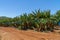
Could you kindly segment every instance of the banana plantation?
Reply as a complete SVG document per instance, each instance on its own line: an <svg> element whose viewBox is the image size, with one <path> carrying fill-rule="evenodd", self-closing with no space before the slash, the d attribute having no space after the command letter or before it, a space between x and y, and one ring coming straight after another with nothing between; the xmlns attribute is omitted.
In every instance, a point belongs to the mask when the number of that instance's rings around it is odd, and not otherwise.
<svg viewBox="0 0 60 40"><path fill-rule="evenodd" d="M23 15L17 16L13 18L6 17L4 16L0 17L0 27L13 27L17 28L21 30L29 30L42 31L42 32L45 31L49 31L53 32L55 27L60 25L57 24L60 22L60 10L59 10L54 14L52 15L50 12L50 10L45 11L37 10L35 11L30 12L32 13L24 13Z"/></svg>

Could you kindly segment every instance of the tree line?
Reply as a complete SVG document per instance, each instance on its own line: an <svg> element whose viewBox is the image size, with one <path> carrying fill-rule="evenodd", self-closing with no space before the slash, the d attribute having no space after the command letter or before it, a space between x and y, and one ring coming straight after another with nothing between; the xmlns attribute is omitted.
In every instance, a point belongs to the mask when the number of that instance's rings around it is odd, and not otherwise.
<svg viewBox="0 0 60 40"><path fill-rule="evenodd" d="M53 32L54 31L54 27L58 26L58 24L60 21L60 10L59 10L53 15L52 16L50 10L45 11L37 10L36 11L32 11L32 12L27 14L27 13L22 14L24 15L17 16L13 18L6 17L4 16L0 17L0 26L3 27L13 27L23 30L28 30L29 29L37 31L49 31Z"/></svg>

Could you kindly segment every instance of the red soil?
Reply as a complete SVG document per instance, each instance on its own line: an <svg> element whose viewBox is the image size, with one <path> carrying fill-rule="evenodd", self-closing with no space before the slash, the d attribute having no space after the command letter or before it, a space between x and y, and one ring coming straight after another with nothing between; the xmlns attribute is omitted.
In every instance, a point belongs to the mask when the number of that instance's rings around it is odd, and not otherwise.
<svg viewBox="0 0 60 40"><path fill-rule="evenodd" d="M48 32L50 33L38 32L30 30L26 31L20 30L14 29L16 28L4 27L0 27L0 40L60 40L60 34L53 32L55 33Z"/></svg>

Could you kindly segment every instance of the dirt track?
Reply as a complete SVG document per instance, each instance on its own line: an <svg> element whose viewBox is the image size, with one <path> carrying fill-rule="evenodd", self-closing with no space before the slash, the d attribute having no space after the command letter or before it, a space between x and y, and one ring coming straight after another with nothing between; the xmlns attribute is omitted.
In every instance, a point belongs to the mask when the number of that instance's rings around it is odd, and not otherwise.
<svg viewBox="0 0 60 40"><path fill-rule="evenodd" d="M26 31L18 30L14 28L4 27L0 27L0 40L60 40L60 34L54 33L48 33L40 32L30 31L32 30Z"/></svg>

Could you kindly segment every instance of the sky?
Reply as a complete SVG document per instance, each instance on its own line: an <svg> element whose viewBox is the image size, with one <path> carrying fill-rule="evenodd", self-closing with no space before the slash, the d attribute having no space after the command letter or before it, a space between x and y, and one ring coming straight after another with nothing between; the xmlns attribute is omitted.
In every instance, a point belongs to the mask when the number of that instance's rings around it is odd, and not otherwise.
<svg viewBox="0 0 60 40"><path fill-rule="evenodd" d="M15 17L16 16L22 15L24 13L31 13L32 11L40 9L41 10L51 10L51 14L53 14L58 10L60 9L60 0L0 0L0 16Z"/></svg>

